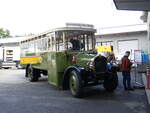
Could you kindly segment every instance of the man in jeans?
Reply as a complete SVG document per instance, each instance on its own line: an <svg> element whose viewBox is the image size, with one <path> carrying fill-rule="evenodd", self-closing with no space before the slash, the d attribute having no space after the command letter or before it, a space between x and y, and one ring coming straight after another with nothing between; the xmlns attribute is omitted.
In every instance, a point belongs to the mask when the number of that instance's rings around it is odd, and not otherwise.
<svg viewBox="0 0 150 113"><path fill-rule="evenodd" d="M122 62L121 65L121 69L123 77L123 81L124 89L127 90L133 90L133 88L131 88L131 75L130 74L132 62L131 63L128 57L130 56L130 51L126 51L124 56L121 61Z"/></svg>

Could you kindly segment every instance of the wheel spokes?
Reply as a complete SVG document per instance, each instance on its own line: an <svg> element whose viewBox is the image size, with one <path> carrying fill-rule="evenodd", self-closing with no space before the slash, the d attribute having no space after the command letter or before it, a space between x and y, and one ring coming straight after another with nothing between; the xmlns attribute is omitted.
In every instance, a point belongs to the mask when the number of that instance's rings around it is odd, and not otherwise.
<svg viewBox="0 0 150 113"><path fill-rule="evenodd" d="M76 85L76 80L75 76L72 75L70 79L70 88L75 94L77 86Z"/></svg>

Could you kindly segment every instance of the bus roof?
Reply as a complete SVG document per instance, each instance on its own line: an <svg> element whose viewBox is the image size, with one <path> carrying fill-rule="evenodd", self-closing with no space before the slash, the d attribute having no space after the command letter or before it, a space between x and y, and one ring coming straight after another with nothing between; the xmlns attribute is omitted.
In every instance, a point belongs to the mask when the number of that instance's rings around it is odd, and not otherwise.
<svg viewBox="0 0 150 113"><path fill-rule="evenodd" d="M22 42L30 40L34 40L35 38L39 37L39 38L46 35L50 33L62 31L62 32L65 31L81 31L78 33L84 32L82 33L87 32L92 33L96 33L96 29L94 29L94 26L89 24L79 24L79 25L78 27L76 23L76 26L75 23L72 27L72 25L67 23L66 26L68 27L62 27L49 30L45 32L38 34L30 36L32 37L27 38L24 40Z"/></svg>

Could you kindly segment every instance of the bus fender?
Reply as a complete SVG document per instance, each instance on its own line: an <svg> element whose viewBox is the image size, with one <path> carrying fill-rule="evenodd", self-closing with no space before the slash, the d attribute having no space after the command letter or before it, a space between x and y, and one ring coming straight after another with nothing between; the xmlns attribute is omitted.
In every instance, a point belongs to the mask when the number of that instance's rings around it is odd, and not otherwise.
<svg viewBox="0 0 150 113"><path fill-rule="evenodd" d="M69 89L69 73L72 69L73 70L77 71L80 75L81 76L82 76L82 71L86 70L83 68L85 67L77 66L69 66L65 71L63 75L63 90L65 90ZM81 77L81 78L82 78L83 77Z"/></svg>

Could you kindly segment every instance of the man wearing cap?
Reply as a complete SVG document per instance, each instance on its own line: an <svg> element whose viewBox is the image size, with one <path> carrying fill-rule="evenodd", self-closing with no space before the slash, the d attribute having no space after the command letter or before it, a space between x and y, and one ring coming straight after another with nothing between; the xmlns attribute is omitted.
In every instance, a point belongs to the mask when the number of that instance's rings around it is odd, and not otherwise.
<svg viewBox="0 0 150 113"><path fill-rule="evenodd" d="M109 57L108 55L107 60L109 63L112 63L116 61L115 58L115 57L114 53L109 53Z"/></svg>
<svg viewBox="0 0 150 113"><path fill-rule="evenodd" d="M122 62L121 65L121 69L123 77L123 81L124 89L127 90L133 90L133 88L131 88L131 77L130 73L132 64L132 61L131 63L128 57L130 56L130 51L126 51L124 56L121 61Z"/></svg>

